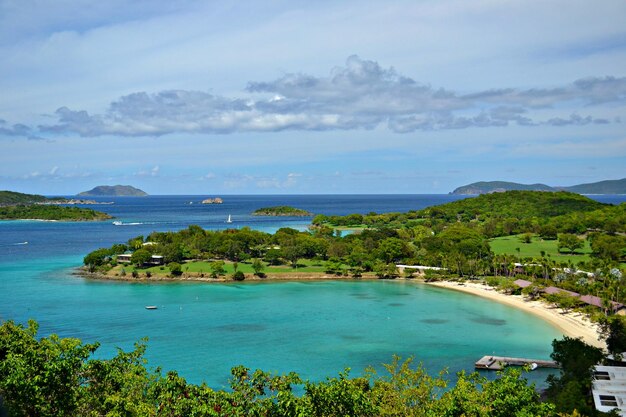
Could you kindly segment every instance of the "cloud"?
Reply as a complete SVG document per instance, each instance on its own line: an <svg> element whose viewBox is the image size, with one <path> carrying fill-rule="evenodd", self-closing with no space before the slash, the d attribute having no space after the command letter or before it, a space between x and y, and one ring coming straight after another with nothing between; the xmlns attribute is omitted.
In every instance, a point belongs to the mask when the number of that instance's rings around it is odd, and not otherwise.
<svg viewBox="0 0 626 417"><path fill-rule="evenodd" d="M43 132L62 134L78 134L86 137L108 135L133 136L158 136L177 133L223 134L238 132L273 132L285 130L341 130L372 129L382 125L397 133L436 130L538 125L560 126L610 122L608 118L577 114L579 108L596 107L597 111L606 110L602 105L626 102L626 77L585 78L563 86L549 89L495 89L465 94L420 83L399 73L393 68L383 68L377 62L350 56L343 67L334 68L326 78L303 74L287 74L271 82L250 82L241 97L229 98L200 91L171 90L154 93L139 92L124 96L111 103L106 113L92 115L85 111L61 107L56 111L57 123L38 127ZM537 110L547 108L571 114L542 120L535 114ZM7 134L29 131L25 125L14 125Z"/></svg>
<svg viewBox="0 0 626 417"><path fill-rule="evenodd" d="M28 126L21 124L16 124L9 126L5 120L0 119L0 135L9 136L27 136L31 134L31 130Z"/></svg>
<svg viewBox="0 0 626 417"><path fill-rule="evenodd" d="M155 166L149 170L141 170L135 173L134 175L138 177L155 177L159 175L160 167L157 165Z"/></svg>
<svg viewBox="0 0 626 417"><path fill-rule="evenodd" d="M288 173L285 177L271 176L261 176L242 174L233 174L226 176L224 183L224 187L231 189L239 189L248 187L251 185L261 189L274 189L283 190L297 186L298 180L303 175L299 173Z"/></svg>

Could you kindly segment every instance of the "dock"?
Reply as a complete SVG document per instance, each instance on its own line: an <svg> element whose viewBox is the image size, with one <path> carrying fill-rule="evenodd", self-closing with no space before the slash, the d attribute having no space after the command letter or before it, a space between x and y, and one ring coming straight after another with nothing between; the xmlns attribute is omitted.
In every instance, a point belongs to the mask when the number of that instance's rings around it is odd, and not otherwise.
<svg viewBox="0 0 626 417"><path fill-rule="evenodd" d="M475 369L494 370L500 370L507 366L520 366L536 364L536 367L541 368L558 368L560 367L558 363L554 361L522 358L506 357L489 355L483 357L475 363Z"/></svg>

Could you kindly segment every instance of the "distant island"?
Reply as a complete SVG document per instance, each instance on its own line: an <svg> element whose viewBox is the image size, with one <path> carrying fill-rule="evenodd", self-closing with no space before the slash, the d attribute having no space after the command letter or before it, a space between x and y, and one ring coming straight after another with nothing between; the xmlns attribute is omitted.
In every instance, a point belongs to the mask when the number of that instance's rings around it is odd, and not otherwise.
<svg viewBox="0 0 626 417"><path fill-rule="evenodd" d="M566 187L560 186L551 186L544 184L523 184L511 182L498 181L478 182L459 187L450 193L454 195L476 195L517 190L520 191L567 191L580 194L626 194L626 178L618 180L608 180L592 183L583 184Z"/></svg>
<svg viewBox="0 0 626 417"><path fill-rule="evenodd" d="M255 216L294 216L301 217L312 216L313 214L305 210L300 209L288 206L275 206L273 207L268 207L262 208L255 210L252 214Z"/></svg>
<svg viewBox="0 0 626 417"><path fill-rule="evenodd" d="M216 197L214 198L209 198L205 199L200 203L205 204L222 204L223 202L223 201L220 197Z"/></svg>
<svg viewBox="0 0 626 417"><path fill-rule="evenodd" d="M104 185L102 186L97 186L91 190L82 192L76 195L81 196L132 196L134 197L145 196L149 195L147 193L137 188L127 185L122 185L108 186Z"/></svg>

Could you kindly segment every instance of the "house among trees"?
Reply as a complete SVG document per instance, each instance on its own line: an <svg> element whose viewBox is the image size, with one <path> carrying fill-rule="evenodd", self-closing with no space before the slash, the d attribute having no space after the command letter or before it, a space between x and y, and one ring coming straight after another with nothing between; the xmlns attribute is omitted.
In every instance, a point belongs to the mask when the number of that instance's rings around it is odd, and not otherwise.
<svg viewBox="0 0 626 417"><path fill-rule="evenodd" d="M150 259L146 264L157 266L162 265L164 265L164 257L160 255L151 255ZM125 254L119 254L116 259L118 263L131 263L132 261L132 253L123 253Z"/></svg>
<svg viewBox="0 0 626 417"><path fill-rule="evenodd" d="M130 263L131 261L132 253L123 253L125 254L121 254L117 255L116 259L118 263Z"/></svg>
<svg viewBox="0 0 626 417"><path fill-rule="evenodd" d="M583 303L597 307L602 309L609 308L613 314L626 315L626 307L624 304L613 301L609 301L609 306L605 305L600 297L589 295L581 295L575 292L566 290L552 286L548 286L540 291L548 295L556 294L564 294L577 299ZM533 283L529 281L521 279L517 279L512 283L523 289L533 285Z"/></svg>

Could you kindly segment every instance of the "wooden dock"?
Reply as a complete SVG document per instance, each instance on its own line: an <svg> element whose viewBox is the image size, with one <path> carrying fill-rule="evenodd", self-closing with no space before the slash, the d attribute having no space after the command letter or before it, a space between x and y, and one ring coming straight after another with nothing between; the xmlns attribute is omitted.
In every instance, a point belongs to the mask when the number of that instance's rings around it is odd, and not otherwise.
<svg viewBox="0 0 626 417"><path fill-rule="evenodd" d="M483 357L475 363L475 369L494 370L500 370L507 366L521 366L535 364L539 367L548 368L558 368L560 367L557 362L553 361L521 358L507 357L495 356L492 355Z"/></svg>

